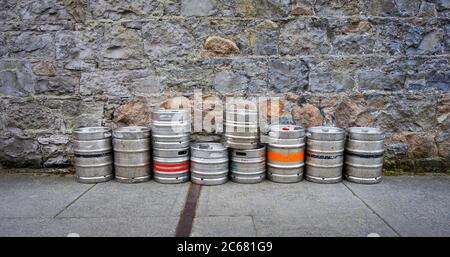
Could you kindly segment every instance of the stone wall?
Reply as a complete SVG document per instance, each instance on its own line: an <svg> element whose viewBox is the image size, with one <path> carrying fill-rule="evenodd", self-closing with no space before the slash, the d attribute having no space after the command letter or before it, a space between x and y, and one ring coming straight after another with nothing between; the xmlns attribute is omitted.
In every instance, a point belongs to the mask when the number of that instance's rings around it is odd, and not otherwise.
<svg viewBox="0 0 450 257"><path fill-rule="evenodd" d="M181 94L193 98L193 89L202 89L204 96L279 96L282 100L280 107L270 110L271 114L302 125L375 126L386 130L386 169L411 171L448 171L450 164L450 71L449 66L450 0L442 0L234 0L2 0L0 4L0 162L3 167L62 167L71 165L71 130L79 125L104 125L113 127L131 124L149 125L149 112L171 97Z"/></svg>

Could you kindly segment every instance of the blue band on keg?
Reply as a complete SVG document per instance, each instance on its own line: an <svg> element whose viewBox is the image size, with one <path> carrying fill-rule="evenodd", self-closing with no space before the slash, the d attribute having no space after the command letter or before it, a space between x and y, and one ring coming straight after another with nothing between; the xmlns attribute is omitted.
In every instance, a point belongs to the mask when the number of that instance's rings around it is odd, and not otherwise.
<svg viewBox="0 0 450 257"><path fill-rule="evenodd" d="M109 152L107 153L95 154L91 155L75 154L74 155L75 157L84 158L95 158L104 157L112 155L113 154Z"/></svg>
<svg viewBox="0 0 450 257"><path fill-rule="evenodd" d="M369 154L365 155L353 153L348 151L345 151L345 155L354 156L362 158L380 158L384 156L384 153L378 154Z"/></svg>
<svg viewBox="0 0 450 257"><path fill-rule="evenodd" d="M308 157L320 159L335 159L339 158L343 156L343 154L328 156L330 155L320 155L312 154L308 152L306 154Z"/></svg>

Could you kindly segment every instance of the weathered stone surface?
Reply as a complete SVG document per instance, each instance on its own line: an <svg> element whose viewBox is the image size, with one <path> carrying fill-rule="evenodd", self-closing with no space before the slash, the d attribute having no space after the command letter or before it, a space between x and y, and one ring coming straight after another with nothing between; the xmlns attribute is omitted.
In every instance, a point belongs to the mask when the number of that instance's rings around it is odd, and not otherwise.
<svg viewBox="0 0 450 257"><path fill-rule="evenodd" d="M70 137L69 135L59 134L53 134L49 135L40 135L37 139L41 147L42 152L43 166L46 167L62 167L66 166L70 164L70 160L69 153L71 152Z"/></svg>
<svg viewBox="0 0 450 257"><path fill-rule="evenodd" d="M400 134L396 134L390 139L394 142L404 143L408 144L408 157L414 159L434 157L438 155L438 150L435 141L435 135L431 133L404 133Z"/></svg>
<svg viewBox="0 0 450 257"><path fill-rule="evenodd" d="M52 62L48 62L43 61L33 64L33 69L32 67L33 72L35 75L46 76L55 76L56 72L56 69L53 63Z"/></svg>
<svg viewBox="0 0 450 257"><path fill-rule="evenodd" d="M264 18L272 17L274 18L287 16L290 12L291 8L290 4L291 0L235 0L236 10L237 15L243 17L266 17Z"/></svg>
<svg viewBox="0 0 450 257"><path fill-rule="evenodd" d="M215 8L215 4L214 1L210 0L181 0L181 15L186 16L207 16L212 15L218 10Z"/></svg>
<svg viewBox="0 0 450 257"><path fill-rule="evenodd" d="M280 55L297 55L320 54L324 54L328 53L331 47L327 34L326 25L326 20L314 18L307 18L303 19L297 19L289 21L280 31L279 46Z"/></svg>
<svg viewBox="0 0 450 257"><path fill-rule="evenodd" d="M323 117L319 109L315 106L311 104L307 103L301 106L294 106L292 112L293 119L294 119L297 124L302 126L306 128L314 126L319 126L323 125Z"/></svg>
<svg viewBox="0 0 450 257"><path fill-rule="evenodd" d="M150 58L155 59L165 57L165 58L176 57L183 57L191 54L194 49L195 44L195 39L190 33L187 27L182 23L171 20L162 20L158 21L150 21L144 25L143 29L144 45L145 52Z"/></svg>
<svg viewBox="0 0 450 257"><path fill-rule="evenodd" d="M151 110L147 103L146 99L143 97L137 97L132 99L126 103L115 110L114 115L114 121L117 126L124 126L135 125L146 126L151 127Z"/></svg>
<svg viewBox="0 0 450 257"><path fill-rule="evenodd" d="M60 31L56 33L56 58L62 60L79 59L84 60L95 59L96 57L97 44L96 43L96 33L91 31L86 32L84 31Z"/></svg>
<svg viewBox="0 0 450 257"><path fill-rule="evenodd" d="M133 70L129 71L106 71L87 73L82 73L80 81L80 95L103 95L127 97L133 94L146 95L160 94L158 87L151 87L154 86L160 85L158 78L151 72L147 70Z"/></svg>
<svg viewBox="0 0 450 257"><path fill-rule="evenodd" d="M363 8L360 0L336 0L332 1L324 0L316 0L315 5L316 15L321 16L345 16L358 15L362 12Z"/></svg>
<svg viewBox="0 0 450 257"><path fill-rule="evenodd" d="M109 19L113 20L126 19L134 19L145 18L149 16L161 16L164 12L165 7L164 5L165 1L169 6L173 1L149 0L90 0L90 9L94 18L99 19Z"/></svg>
<svg viewBox="0 0 450 257"><path fill-rule="evenodd" d="M78 22L84 22L86 18L86 0L63 0L66 11Z"/></svg>
<svg viewBox="0 0 450 257"><path fill-rule="evenodd" d="M253 53L256 55L274 55L278 54L278 42L273 39L277 39L279 35L279 28L278 24L270 20L266 20L256 25L256 30L254 38L254 49ZM250 45L252 45L252 40L250 40Z"/></svg>
<svg viewBox="0 0 450 257"><path fill-rule="evenodd" d="M367 105L362 99L353 99L346 97L344 97L341 102L337 105L336 110L336 126L344 128L357 126L364 127L369 127L373 126L373 116L369 113Z"/></svg>
<svg viewBox="0 0 450 257"><path fill-rule="evenodd" d="M142 40L141 36L138 30L127 28L123 26L117 25L119 26L105 26L102 41L102 56L106 58L115 59L144 59L144 52Z"/></svg>
<svg viewBox="0 0 450 257"><path fill-rule="evenodd" d="M385 98L385 105L381 108L374 109L372 113L376 116L374 125L390 131L400 132L405 131L411 131L418 132L427 131L436 126L436 112L435 108L436 104L436 98L433 96L427 96L418 95L414 96L403 96L399 97L391 96Z"/></svg>
<svg viewBox="0 0 450 257"><path fill-rule="evenodd" d="M23 60L18 61L0 61L0 94L16 96L28 96L34 94L34 80L33 75L31 69L31 65L29 61Z"/></svg>
<svg viewBox="0 0 450 257"><path fill-rule="evenodd" d="M293 3L292 8L291 15L300 16L310 16L315 14L314 9L314 5L315 1L313 0L294 0Z"/></svg>
<svg viewBox="0 0 450 257"><path fill-rule="evenodd" d="M268 74L268 81L270 89L277 93L296 92L305 90L308 84L309 68L306 63L302 60L292 60L292 61L276 59L272 59L269 61Z"/></svg>
<svg viewBox="0 0 450 257"><path fill-rule="evenodd" d="M79 83L79 77L75 76L59 76L57 77L41 77L36 79L35 92L37 94L44 94L61 95L72 94L75 92L76 88Z"/></svg>
<svg viewBox="0 0 450 257"><path fill-rule="evenodd" d="M438 150L439 156L447 159L448 161L450 157L450 133L448 132L443 132L436 134L435 140L438 148Z"/></svg>
<svg viewBox="0 0 450 257"><path fill-rule="evenodd" d="M233 41L217 36L212 36L207 38L204 44L204 51L202 52L202 56L206 57L211 56L226 56L240 53L239 49Z"/></svg>
<svg viewBox="0 0 450 257"><path fill-rule="evenodd" d="M18 129L12 129L0 136L0 164L9 167L25 167L40 168L42 163L42 154L38 144L35 140L28 136L24 135L22 131Z"/></svg>
<svg viewBox="0 0 450 257"><path fill-rule="evenodd" d="M49 33L44 33L30 32L7 32L7 55L11 57L21 57L52 58L54 57L55 50L54 43L54 36Z"/></svg>
<svg viewBox="0 0 450 257"><path fill-rule="evenodd" d="M330 40L333 47L331 53L339 55L360 54L373 54L375 50L373 46L377 43L376 42L377 38L371 23L370 21L357 19L339 19L335 20L331 20L329 26L331 38Z"/></svg>

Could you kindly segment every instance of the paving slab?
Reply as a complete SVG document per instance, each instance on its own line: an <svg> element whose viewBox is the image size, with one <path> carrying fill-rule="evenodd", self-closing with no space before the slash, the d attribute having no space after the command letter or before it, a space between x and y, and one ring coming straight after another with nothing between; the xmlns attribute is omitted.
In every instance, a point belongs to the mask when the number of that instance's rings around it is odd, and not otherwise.
<svg viewBox="0 0 450 257"><path fill-rule="evenodd" d="M91 187L92 185L81 184L76 182L74 176L36 175L10 174L4 173L0 173L0 218L11 217L39 217L43 218L48 217L52 217L57 214L78 197Z"/></svg>
<svg viewBox="0 0 450 257"><path fill-rule="evenodd" d="M189 185L189 183L177 184L162 184L152 181L143 183L129 184L119 183L114 181L110 181L106 183L99 183L88 192L62 212L58 217L74 217L78 218L83 217L163 217L169 216L178 217L182 211Z"/></svg>
<svg viewBox="0 0 450 257"><path fill-rule="evenodd" d="M258 184L248 185L232 183L214 187L204 187L202 190L196 215L197 218L215 216L253 216L258 236L329 236L333 235L352 236L366 236L370 233L377 233L384 236L396 236L396 234L359 199L341 183L335 184L317 184L304 181L293 184L280 184L266 181ZM194 224L194 232L197 228L198 224Z"/></svg>
<svg viewBox="0 0 450 257"><path fill-rule="evenodd" d="M450 236L450 176L400 176L398 177L385 177L381 183L373 185L364 185L347 182L344 183L360 198L368 205L402 236Z"/></svg>
<svg viewBox="0 0 450 257"><path fill-rule="evenodd" d="M190 236L198 237L196 236L213 237L252 237L256 236L256 231L254 225L252 216L212 216L210 217L198 217L194 219L193 228Z"/></svg>
<svg viewBox="0 0 450 257"><path fill-rule="evenodd" d="M0 236L21 236L30 237L39 236L46 237L50 236L57 237L63 237L76 235L82 237L88 237L131 236L174 236L178 220L178 217L132 217L128 218L64 218L52 219L30 218L0 218Z"/></svg>

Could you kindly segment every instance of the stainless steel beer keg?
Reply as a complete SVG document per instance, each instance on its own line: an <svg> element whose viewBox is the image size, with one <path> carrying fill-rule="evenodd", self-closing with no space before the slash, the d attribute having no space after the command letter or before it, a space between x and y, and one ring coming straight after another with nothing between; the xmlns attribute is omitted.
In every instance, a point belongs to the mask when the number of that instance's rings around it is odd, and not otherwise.
<svg viewBox="0 0 450 257"><path fill-rule="evenodd" d="M81 127L73 130L73 145L75 160L76 176L79 182L84 183L93 183L104 182L110 180L114 177L113 170L112 141L111 143L111 129L106 127Z"/></svg>
<svg viewBox="0 0 450 257"><path fill-rule="evenodd" d="M240 149L254 149L258 147L259 141L258 114L256 110L242 109L230 109L225 111L225 131L226 145L231 148Z"/></svg>
<svg viewBox="0 0 450 257"><path fill-rule="evenodd" d="M307 129L306 165L306 179L309 181L319 183L336 183L342 180L343 159L345 139L345 132L343 129L335 127L312 127Z"/></svg>
<svg viewBox="0 0 450 257"><path fill-rule="evenodd" d="M305 140L305 131L302 127L293 125L271 125L268 135L267 160L267 171L268 179L275 182L286 183L293 183L301 181L303 178L304 160Z"/></svg>
<svg viewBox="0 0 450 257"><path fill-rule="evenodd" d="M382 175L382 171L384 151L384 135L383 131L377 128L363 127L352 127L347 129L348 137L345 148L345 162L344 175L346 179L352 182L366 184L371 184L378 183L381 179Z"/></svg>
<svg viewBox="0 0 450 257"><path fill-rule="evenodd" d="M191 180L193 183L205 185L217 185L222 184L228 181L228 170L229 166L228 159L228 150L222 144L218 143L208 143L196 143L191 146Z"/></svg>
<svg viewBox="0 0 450 257"><path fill-rule="evenodd" d="M266 148L264 145L260 145L255 149L231 149L231 180L238 183L257 183L262 182L265 178L266 174Z"/></svg>
<svg viewBox="0 0 450 257"><path fill-rule="evenodd" d="M150 178L151 165L150 146L150 128L139 126L130 126L114 129L113 132L113 139L114 159L115 175L116 181L126 183L134 183L148 181Z"/></svg>

